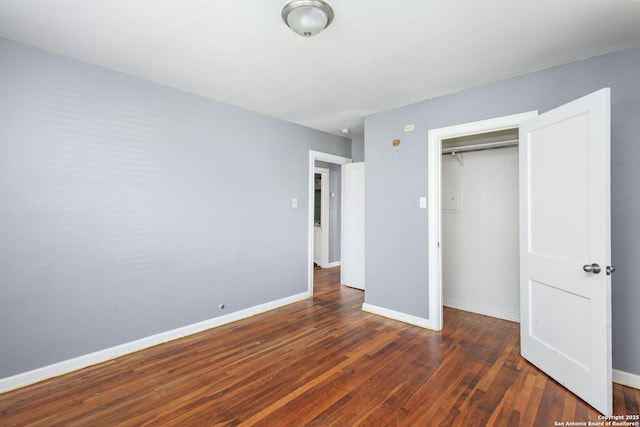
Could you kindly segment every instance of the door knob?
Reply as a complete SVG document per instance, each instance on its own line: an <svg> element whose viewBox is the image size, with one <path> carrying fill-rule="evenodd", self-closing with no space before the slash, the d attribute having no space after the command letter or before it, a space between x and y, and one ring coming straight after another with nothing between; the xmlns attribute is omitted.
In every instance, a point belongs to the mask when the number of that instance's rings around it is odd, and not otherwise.
<svg viewBox="0 0 640 427"><path fill-rule="evenodd" d="M601 272L601 267L596 263L590 264L592 265L587 264L583 266L583 269L585 272L597 274Z"/></svg>
<svg viewBox="0 0 640 427"><path fill-rule="evenodd" d="M606 269L606 275L610 275L615 272L615 268L612 264L612 266L607 266Z"/></svg>

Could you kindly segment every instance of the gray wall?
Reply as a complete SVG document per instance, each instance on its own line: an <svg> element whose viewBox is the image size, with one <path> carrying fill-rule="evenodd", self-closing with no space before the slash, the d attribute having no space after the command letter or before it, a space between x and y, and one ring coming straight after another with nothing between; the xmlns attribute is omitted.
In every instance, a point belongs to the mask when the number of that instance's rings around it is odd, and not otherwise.
<svg viewBox="0 0 640 427"><path fill-rule="evenodd" d="M6 40L0 40L0 288L0 378L307 291L308 153L309 149L350 157L350 140L305 128ZM298 197L300 209L291 209L291 197ZM225 311L218 310L218 303L225 303Z"/></svg>
<svg viewBox="0 0 640 427"><path fill-rule="evenodd" d="M365 297L366 303L428 319L428 244L427 211L418 207L418 196L427 196L427 145L429 129L508 115L533 110L546 111L604 87L611 87L612 99L612 260L617 269L613 279L613 368L640 375L640 309L640 288L635 269L640 259L640 105L640 49L631 49L546 70L373 115L365 119L366 164L366 276L367 290ZM415 123L415 133L403 133L403 125ZM391 145L395 138L403 140L397 153Z"/></svg>
<svg viewBox="0 0 640 427"><path fill-rule="evenodd" d="M329 196L329 222L330 226L329 231L329 263L339 262L341 258L341 175L342 169L341 165L319 161L315 161L315 166L330 169L329 182L329 192L334 194L334 197Z"/></svg>
<svg viewBox="0 0 640 427"><path fill-rule="evenodd" d="M364 134L359 136L354 136L351 141L352 151L352 159L354 163L363 162L365 161L365 159Z"/></svg>

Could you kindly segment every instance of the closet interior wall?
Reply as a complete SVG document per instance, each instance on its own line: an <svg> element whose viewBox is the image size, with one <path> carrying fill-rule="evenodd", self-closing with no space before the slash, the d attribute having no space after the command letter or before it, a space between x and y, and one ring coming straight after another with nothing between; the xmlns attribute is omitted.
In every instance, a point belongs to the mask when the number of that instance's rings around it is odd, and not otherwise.
<svg viewBox="0 0 640 427"><path fill-rule="evenodd" d="M518 231L518 162L517 129L452 139L443 141L442 172L442 239L443 261L443 304L447 306L519 322L519 262Z"/></svg>

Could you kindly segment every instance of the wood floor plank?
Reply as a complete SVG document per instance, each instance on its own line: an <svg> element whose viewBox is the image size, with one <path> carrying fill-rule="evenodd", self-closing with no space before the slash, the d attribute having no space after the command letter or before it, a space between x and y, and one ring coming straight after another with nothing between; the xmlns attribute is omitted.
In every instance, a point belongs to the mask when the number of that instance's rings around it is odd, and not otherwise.
<svg viewBox="0 0 640 427"><path fill-rule="evenodd" d="M362 312L363 292L339 285L339 268L315 269L314 297L279 309L154 347L47 381L0 395L0 426L303 426L428 426L451 425L478 426L552 426L555 421L598 421L598 413L520 356L518 324L449 308L444 309L444 329L438 333ZM614 413L638 415L639 391L614 383Z"/></svg>

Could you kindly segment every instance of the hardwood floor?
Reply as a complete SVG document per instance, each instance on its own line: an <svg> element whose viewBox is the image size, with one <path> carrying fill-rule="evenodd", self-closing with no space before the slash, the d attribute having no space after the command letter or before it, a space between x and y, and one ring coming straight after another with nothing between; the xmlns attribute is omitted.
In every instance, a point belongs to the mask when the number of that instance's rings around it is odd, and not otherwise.
<svg viewBox="0 0 640 427"><path fill-rule="evenodd" d="M445 330L433 332L366 313L360 310L363 299L363 292L339 285L339 268L315 270L316 279L314 300L306 301L155 347L48 381L0 395L0 425L93 426L135 425L332 426L553 426L555 421L598 421L599 414L519 356L518 324L452 309L445 309ZM640 391L614 384L615 415L639 414Z"/></svg>

